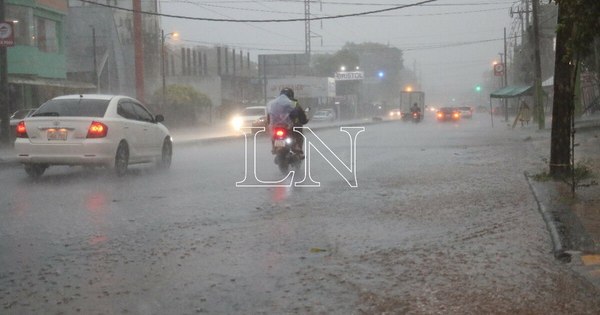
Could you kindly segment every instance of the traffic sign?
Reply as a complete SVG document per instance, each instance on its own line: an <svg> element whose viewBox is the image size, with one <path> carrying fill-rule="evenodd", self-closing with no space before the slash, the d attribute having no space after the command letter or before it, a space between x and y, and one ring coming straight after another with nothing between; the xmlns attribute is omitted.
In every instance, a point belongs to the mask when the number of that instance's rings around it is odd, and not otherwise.
<svg viewBox="0 0 600 315"><path fill-rule="evenodd" d="M13 22L11 21L2 21L4 22L0 22L0 47L7 47L14 46L14 41Z"/></svg>
<svg viewBox="0 0 600 315"><path fill-rule="evenodd" d="M494 65L494 75L497 76L503 76L504 74L504 65L503 63L499 63Z"/></svg>
<svg viewBox="0 0 600 315"><path fill-rule="evenodd" d="M336 72L335 75L335 80L338 81L358 80L363 80L364 78L364 72L360 71L354 71L350 72Z"/></svg>

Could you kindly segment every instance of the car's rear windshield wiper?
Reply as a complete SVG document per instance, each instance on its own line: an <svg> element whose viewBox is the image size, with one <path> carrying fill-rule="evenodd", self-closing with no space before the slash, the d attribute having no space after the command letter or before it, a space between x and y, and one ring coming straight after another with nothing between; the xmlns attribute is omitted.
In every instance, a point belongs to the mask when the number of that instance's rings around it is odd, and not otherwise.
<svg viewBox="0 0 600 315"><path fill-rule="evenodd" d="M40 113L37 113L32 115L32 117L41 116L59 116L61 115L57 112L44 112Z"/></svg>

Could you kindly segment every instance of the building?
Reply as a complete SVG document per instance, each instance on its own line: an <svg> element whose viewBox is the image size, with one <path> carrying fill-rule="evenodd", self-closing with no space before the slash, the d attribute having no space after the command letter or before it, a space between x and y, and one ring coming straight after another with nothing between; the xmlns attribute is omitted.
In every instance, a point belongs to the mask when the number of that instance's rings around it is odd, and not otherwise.
<svg viewBox="0 0 600 315"><path fill-rule="evenodd" d="M9 95L9 108L12 112L22 108L37 107L46 100L57 95L78 92L86 92L95 87L90 83L70 81L67 77L67 65L65 51L65 19L68 12L67 0L8 0L5 5L5 20L14 22L15 46L7 48Z"/></svg>

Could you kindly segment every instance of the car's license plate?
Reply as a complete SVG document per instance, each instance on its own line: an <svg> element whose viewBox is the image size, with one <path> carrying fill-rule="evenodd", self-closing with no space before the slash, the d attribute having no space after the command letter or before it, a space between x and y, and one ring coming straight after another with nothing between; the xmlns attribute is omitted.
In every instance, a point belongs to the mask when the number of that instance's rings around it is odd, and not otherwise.
<svg viewBox="0 0 600 315"><path fill-rule="evenodd" d="M275 140L274 143L274 147L285 147L286 145L285 140Z"/></svg>
<svg viewBox="0 0 600 315"><path fill-rule="evenodd" d="M63 141L67 139L67 129L48 129L47 132L47 138L49 141L58 140L63 140Z"/></svg>

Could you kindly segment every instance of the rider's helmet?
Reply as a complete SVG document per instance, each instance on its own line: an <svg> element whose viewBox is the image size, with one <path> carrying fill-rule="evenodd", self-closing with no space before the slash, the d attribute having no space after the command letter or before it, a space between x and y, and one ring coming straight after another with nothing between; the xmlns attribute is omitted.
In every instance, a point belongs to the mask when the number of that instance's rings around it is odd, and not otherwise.
<svg viewBox="0 0 600 315"><path fill-rule="evenodd" d="M283 88L280 92L280 96L282 94L287 96L290 100L293 100L294 98L294 92L291 88L285 87L287 88Z"/></svg>

